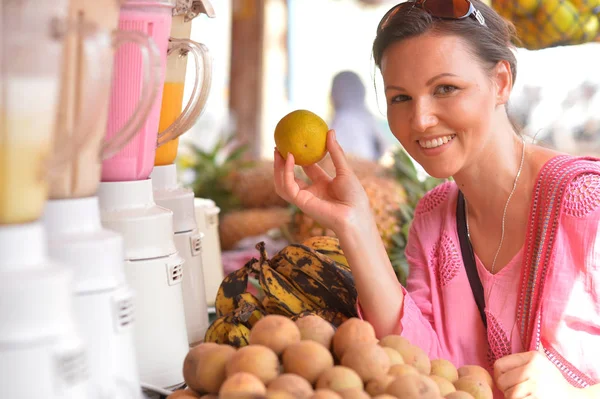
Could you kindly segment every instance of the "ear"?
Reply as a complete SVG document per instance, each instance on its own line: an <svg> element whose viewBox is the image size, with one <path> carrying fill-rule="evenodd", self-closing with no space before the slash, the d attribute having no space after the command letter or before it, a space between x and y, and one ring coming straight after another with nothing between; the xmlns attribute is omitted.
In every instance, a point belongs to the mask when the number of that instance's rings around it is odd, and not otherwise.
<svg viewBox="0 0 600 399"><path fill-rule="evenodd" d="M509 99L513 87L512 72L511 67L508 61L503 60L498 62L493 71L493 80L495 85L496 105L503 105L507 103Z"/></svg>

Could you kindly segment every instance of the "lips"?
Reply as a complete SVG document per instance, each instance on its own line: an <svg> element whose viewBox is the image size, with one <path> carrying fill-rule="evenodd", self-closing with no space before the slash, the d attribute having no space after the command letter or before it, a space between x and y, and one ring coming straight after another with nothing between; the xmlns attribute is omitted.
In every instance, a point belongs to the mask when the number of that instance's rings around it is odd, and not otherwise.
<svg viewBox="0 0 600 399"><path fill-rule="evenodd" d="M419 145L423 148L435 148L443 145L454 139L456 137L456 133L451 135L443 136L435 138L429 139L424 139L418 140Z"/></svg>

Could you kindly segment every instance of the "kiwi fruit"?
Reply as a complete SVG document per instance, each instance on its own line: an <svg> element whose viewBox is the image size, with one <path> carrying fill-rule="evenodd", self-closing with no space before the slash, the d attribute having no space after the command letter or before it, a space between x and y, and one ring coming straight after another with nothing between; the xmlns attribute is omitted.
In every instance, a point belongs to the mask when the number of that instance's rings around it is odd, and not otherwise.
<svg viewBox="0 0 600 399"><path fill-rule="evenodd" d="M447 399L474 399L474 397L470 394L466 392L457 390L457 391L451 393L446 395L444 398Z"/></svg>
<svg viewBox="0 0 600 399"><path fill-rule="evenodd" d="M456 389L453 384L453 383L442 377L435 375L430 375L429 378L433 380L438 386L439 389L442 396L446 396L448 394L456 391Z"/></svg>
<svg viewBox="0 0 600 399"><path fill-rule="evenodd" d="M298 375L289 373L285 373L280 375L268 384L267 388L267 392L284 391L292 395L297 398L307 398L313 395L313 389L311 384L305 379Z"/></svg>
<svg viewBox="0 0 600 399"><path fill-rule="evenodd" d="M266 388L260 379L251 373L243 372L239 372L229 376L225 382L223 383L219 392L219 399L236 399L242 397L250 397L254 395L266 395Z"/></svg>
<svg viewBox="0 0 600 399"><path fill-rule="evenodd" d="M329 350L331 348L332 340L335 333L335 330L332 324L319 316L311 314L298 318L295 322L300 332L301 338L303 340L312 340L319 343Z"/></svg>
<svg viewBox="0 0 600 399"><path fill-rule="evenodd" d="M487 382L483 381L475 375L467 375L459 378L454 384L456 390L468 392L470 394L476 399L493 399L493 393L492 389Z"/></svg>
<svg viewBox="0 0 600 399"><path fill-rule="evenodd" d="M337 358L341 360L347 348L355 344L362 343L376 343L377 340L374 329L371 324L358 318L350 318L339 326L333 337L332 344L333 342L333 351Z"/></svg>
<svg viewBox="0 0 600 399"><path fill-rule="evenodd" d="M405 364L399 364L395 365L392 365L387 374L395 377L398 377L407 374L419 374L418 370L412 366Z"/></svg>
<svg viewBox="0 0 600 399"><path fill-rule="evenodd" d="M389 384L395 380L395 377L390 375L384 375L373 378L365 385L365 390L369 395L374 396L385 394L387 388Z"/></svg>
<svg viewBox="0 0 600 399"><path fill-rule="evenodd" d="M260 379L263 384L268 384L278 376L280 368L279 360L275 352L268 347L261 345L250 345L241 348L230 358L226 365L226 372L228 377L240 372L246 372L254 375Z"/></svg>
<svg viewBox="0 0 600 399"><path fill-rule="evenodd" d="M431 370L430 374L438 376L443 378L447 380L453 384L459 378L457 369L451 362L445 359L435 359L431 361Z"/></svg>
<svg viewBox="0 0 600 399"><path fill-rule="evenodd" d="M369 343L360 343L350 346L345 352L341 360L341 365L351 368L366 382L374 378L388 373L390 366L390 360L385 350L374 342Z"/></svg>
<svg viewBox="0 0 600 399"><path fill-rule="evenodd" d="M384 350L387 354L390 360L390 365L400 364L404 364L404 360L400 354L400 353L395 350L395 349L388 347L383 347Z"/></svg>
<svg viewBox="0 0 600 399"><path fill-rule="evenodd" d="M484 368L480 366L476 365L467 365L460 367L457 371L459 378L467 376L472 376L480 380L486 382L492 389L494 386L493 379L489 372Z"/></svg>
<svg viewBox="0 0 600 399"><path fill-rule="evenodd" d="M334 363L333 357L328 349L322 345L312 340L305 340L293 344L287 347L283 353L282 357L282 361L285 372L297 374L307 380L310 384L314 384L318 378L324 371L333 367Z"/></svg>
<svg viewBox="0 0 600 399"><path fill-rule="evenodd" d="M352 388L344 390L338 392L343 399L370 399L370 395L360 388Z"/></svg>
<svg viewBox="0 0 600 399"><path fill-rule="evenodd" d="M285 316L270 314L258 320L251 330L249 340L250 345L261 345L271 348L278 356L284 351L286 347L301 340L301 336L300 331L294 321Z"/></svg>
<svg viewBox="0 0 600 399"><path fill-rule="evenodd" d="M393 382L389 384L385 392L400 399L439 399L440 393L439 389L436 383L428 377L421 374L407 374L396 378Z"/></svg>
<svg viewBox="0 0 600 399"><path fill-rule="evenodd" d="M197 392L218 393L221 385L226 379L226 365L236 353L236 349L228 345L211 344L200 344L189 350L184 360L183 369L183 374L184 380L189 388ZM210 364L209 368L204 366Z"/></svg>
<svg viewBox="0 0 600 399"><path fill-rule="evenodd" d="M317 389L313 395L312 394L311 399L342 399L342 396L336 392L332 390L326 389Z"/></svg>
<svg viewBox="0 0 600 399"><path fill-rule="evenodd" d="M355 388L359 388L363 389L364 384L362 379L353 369L343 366L334 366L321 374L317 380L315 385L316 389L328 389L337 392L347 389Z"/></svg>

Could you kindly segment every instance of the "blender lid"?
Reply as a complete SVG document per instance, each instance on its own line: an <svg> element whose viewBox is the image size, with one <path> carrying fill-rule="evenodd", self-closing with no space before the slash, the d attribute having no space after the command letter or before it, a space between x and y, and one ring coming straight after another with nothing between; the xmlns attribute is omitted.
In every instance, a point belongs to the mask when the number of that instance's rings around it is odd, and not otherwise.
<svg viewBox="0 0 600 399"><path fill-rule="evenodd" d="M175 8L173 14L174 16L179 15L185 15L185 21L187 22L191 20L201 14L206 14L210 18L215 18L215 12L213 7L209 0L176 0Z"/></svg>

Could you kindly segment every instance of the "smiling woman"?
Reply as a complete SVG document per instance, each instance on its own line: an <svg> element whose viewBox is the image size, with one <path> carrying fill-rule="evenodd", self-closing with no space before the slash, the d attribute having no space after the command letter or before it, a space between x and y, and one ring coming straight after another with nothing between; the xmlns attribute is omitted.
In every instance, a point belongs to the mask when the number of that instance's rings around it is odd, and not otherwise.
<svg viewBox="0 0 600 399"><path fill-rule="evenodd" d="M597 159L572 157L532 145L526 145L508 118L506 106L516 78L517 67L511 41L515 29L481 1L455 0L408 1L392 8L380 21L372 54L383 78L390 130L410 155L432 176L455 179L430 191L417 206L406 249L410 270L406 288L398 285L373 222L364 191L349 167L333 132L328 135L327 147L336 167L336 176L332 178L315 165L304 169L314 184L301 186L294 179L293 164L275 156L275 180L278 193L322 225L335 231L351 268L360 301L361 315L374 326L378 338L398 333L425 350L430 358L448 358L457 366L477 364L495 372L495 398L600 398L600 364L600 307L597 290L600 283L600 163Z"/></svg>

